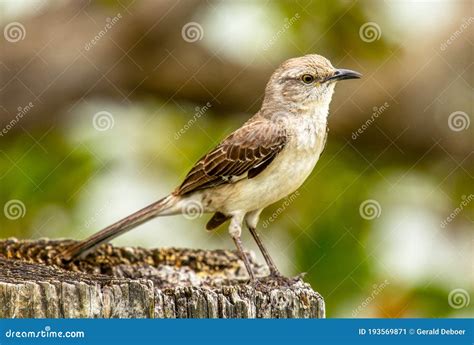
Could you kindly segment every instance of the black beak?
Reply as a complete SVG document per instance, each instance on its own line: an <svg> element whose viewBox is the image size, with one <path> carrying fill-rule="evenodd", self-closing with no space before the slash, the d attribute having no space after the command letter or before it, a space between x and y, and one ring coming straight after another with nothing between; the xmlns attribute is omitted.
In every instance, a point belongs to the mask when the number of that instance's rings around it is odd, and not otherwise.
<svg viewBox="0 0 474 345"><path fill-rule="evenodd" d="M331 81L336 81L348 79L358 79L362 77L362 75L358 72L352 70L346 69L337 69L332 76L327 77L324 81L324 82Z"/></svg>

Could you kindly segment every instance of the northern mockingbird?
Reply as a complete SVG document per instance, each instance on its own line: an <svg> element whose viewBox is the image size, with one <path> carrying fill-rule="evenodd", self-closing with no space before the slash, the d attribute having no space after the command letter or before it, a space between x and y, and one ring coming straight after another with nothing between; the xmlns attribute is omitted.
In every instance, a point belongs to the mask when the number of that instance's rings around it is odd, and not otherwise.
<svg viewBox="0 0 474 345"><path fill-rule="evenodd" d="M325 145L327 134L327 121L329 106L336 82L341 80L359 78L361 74L350 70L334 68L326 58L318 55L307 55L287 60L281 64L272 75L266 87L263 103L260 110L243 125L228 136L215 148L203 156L192 168L180 186L166 197L119 221L98 232L87 239L72 246L63 253L63 258L68 261L86 253L100 244L118 236L155 217L186 213L193 208L206 213L214 213L206 227L209 231L230 220L228 229L251 279L255 278L241 242L241 234L243 224L249 229L263 255L272 276L282 277L256 231L256 227L261 213L264 208L292 193L300 187L312 171Z"/></svg>

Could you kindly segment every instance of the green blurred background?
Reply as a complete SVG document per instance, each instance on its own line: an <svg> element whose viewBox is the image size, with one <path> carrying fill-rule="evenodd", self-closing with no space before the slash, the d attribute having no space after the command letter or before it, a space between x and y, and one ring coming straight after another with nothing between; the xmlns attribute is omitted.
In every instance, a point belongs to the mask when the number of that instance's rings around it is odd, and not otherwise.
<svg viewBox="0 0 474 345"><path fill-rule="evenodd" d="M472 317L473 271L473 124L473 7L471 1L179 1L1 1L0 74L0 237L28 238L82 238L167 194L178 184L196 160L259 109L266 81L274 69L287 58L314 52L326 56L335 66L360 71L365 78L339 84L332 102L327 147L311 177L296 194L263 212L260 232L286 276L306 272L306 280L325 297L328 317ZM207 215L191 221L179 216L159 219L115 240L115 244L153 247L234 248L224 226L211 234L203 230ZM258 252L249 234L243 234L246 247Z"/></svg>

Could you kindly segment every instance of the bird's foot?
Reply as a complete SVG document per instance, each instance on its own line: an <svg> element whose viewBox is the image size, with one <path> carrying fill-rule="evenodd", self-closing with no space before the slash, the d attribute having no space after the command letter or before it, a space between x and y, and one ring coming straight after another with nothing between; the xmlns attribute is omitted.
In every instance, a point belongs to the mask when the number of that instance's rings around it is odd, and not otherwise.
<svg viewBox="0 0 474 345"><path fill-rule="evenodd" d="M252 283L257 286L274 287L290 287L298 283L303 281L304 274L300 274L294 277L286 277L277 271L265 277L259 277Z"/></svg>
<svg viewBox="0 0 474 345"><path fill-rule="evenodd" d="M280 273L276 268L272 268L274 269L270 269L270 273L268 277L275 278L273 279L281 278L285 278L285 276Z"/></svg>

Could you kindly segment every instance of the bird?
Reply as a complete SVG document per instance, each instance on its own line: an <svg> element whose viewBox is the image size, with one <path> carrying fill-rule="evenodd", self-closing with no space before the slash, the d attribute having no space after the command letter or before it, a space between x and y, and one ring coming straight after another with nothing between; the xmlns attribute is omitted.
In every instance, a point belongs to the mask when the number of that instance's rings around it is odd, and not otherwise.
<svg viewBox="0 0 474 345"><path fill-rule="evenodd" d="M241 126L226 137L213 149L200 158L189 171L180 185L165 197L126 217L83 240L73 244L62 253L62 259L68 262L83 257L98 246L156 217L183 214L190 212L213 213L205 228L212 230L227 222L229 233L251 281L257 280L241 240L242 229L247 228L254 239L269 269L269 277L284 277L278 269L256 230L261 212L270 205L295 192L311 174L325 146L328 132L327 122L330 104L336 83L341 80L361 78L361 74L352 70L335 68L328 59L315 53L289 59L280 64L270 77L266 87L260 110Z"/></svg>

